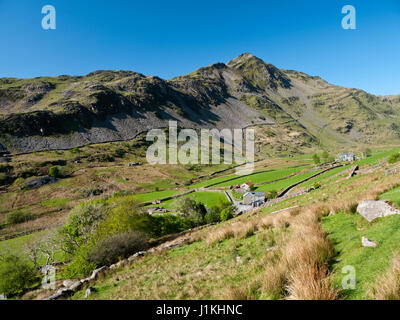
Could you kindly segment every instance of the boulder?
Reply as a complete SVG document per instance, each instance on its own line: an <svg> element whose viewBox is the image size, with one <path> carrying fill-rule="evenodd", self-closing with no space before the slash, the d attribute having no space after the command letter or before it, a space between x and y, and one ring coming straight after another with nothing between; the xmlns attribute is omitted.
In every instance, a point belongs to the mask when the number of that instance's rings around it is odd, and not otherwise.
<svg viewBox="0 0 400 320"><path fill-rule="evenodd" d="M68 288L75 283L72 282L74 281L68 280L64 280L63 282L63 286L67 288Z"/></svg>
<svg viewBox="0 0 400 320"><path fill-rule="evenodd" d="M362 201L364 202L360 202L357 208L357 212L367 220L370 222L378 218L384 217L397 214L400 214L400 211L394 208L384 201Z"/></svg>
<svg viewBox="0 0 400 320"><path fill-rule="evenodd" d="M365 237L362 237L362 246L365 247L376 247L377 245L376 243L371 241Z"/></svg>
<svg viewBox="0 0 400 320"><path fill-rule="evenodd" d="M98 276L100 274L104 272L107 268L108 267L103 266L105 267L102 267L93 271L92 274L89 279L91 280L95 280Z"/></svg>
<svg viewBox="0 0 400 320"><path fill-rule="evenodd" d="M26 180L23 186L23 188L28 189L34 189L42 187L42 186L54 183L58 182L57 181L57 179L48 176L44 176L42 177L36 177L30 178Z"/></svg>
<svg viewBox="0 0 400 320"><path fill-rule="evenodd" d="M73 283L70 287L69 289L73 291L77 291L78 290L82 287L83 283L80 281L76 281L78 282Z"/></svg>

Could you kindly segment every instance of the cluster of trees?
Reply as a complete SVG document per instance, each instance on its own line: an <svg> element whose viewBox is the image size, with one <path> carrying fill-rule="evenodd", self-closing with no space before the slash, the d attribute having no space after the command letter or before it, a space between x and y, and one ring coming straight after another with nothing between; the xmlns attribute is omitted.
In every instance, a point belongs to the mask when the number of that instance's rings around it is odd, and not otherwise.
<svg viewBox="0 0 400 320"><path fill-rule="evenodd" d="M22 254L18 255L10 252L0 252L0 294L3 294L7 296L12 296L23 293L24 290L36 286L40 284L42 276L39 271L40 267L47 265L53 264L57 259L56 255L60 252L60 234L56 231L48 231L32 235L25 245Z"/></svg>
<svg viewBox="0 0 400 320"><path fill-rule="evenodd" d="M220 202L209 210L202 204L190 198L185 198L181 200L179 209L182 215L165 214L159 215L151 215L143 209L139 203L129 197L111 201L99 200L83 203L72 209L64 226L58 230L41 234L32 238L26 245L24 259L18 256L7 254L0 255L0 294L15 295L35 284L40 284L40 275L38 271L42 266L52 264L59 258L70 261L63 271L65 277L72 278L86 275L99 266L109 265L140 251L146 250L149 245L149 240L203 225L223 221L233 217L234 209L230 203Z"/></svg>
<svg viewBox="0 0 400 320"><path fill-rule="evenodd" d="M318 164L325 163L334 162L335 160L335 158L326 151L324 151L321 155L315 154L313 155L313 159L314 163L318 165Z"/></svg>

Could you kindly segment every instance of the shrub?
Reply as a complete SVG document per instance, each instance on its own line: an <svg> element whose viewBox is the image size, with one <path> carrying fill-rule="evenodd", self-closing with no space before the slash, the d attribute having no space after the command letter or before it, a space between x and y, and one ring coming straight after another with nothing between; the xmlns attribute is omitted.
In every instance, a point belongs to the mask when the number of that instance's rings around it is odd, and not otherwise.
<svg viewBox="0 0 400 320"><path fill-rule="evenodd" d="M320 164L321 161L319 156L316 154L314 154L313 157L312 157L315 164Z"/></svg>
<svg viewBox="0 0 400 320"><path fill-rule="evenodd" d="M49 171L49 175L52 177L56 178L60 177L60 171L58 166L54 166L50 168Z"/></svg>
<svg viewBox="0 0 400 320"><path fill-rule="evenodd" d="M182 212L183 216L188 222L191 228L192 227L196 227L204 224L205 222L205 216L207 212L207 210L203 204L194 200L190 198L184 198L181 203L180 208L181 213Z"/></svg>
<svg viewBox="0 0 400 320"><path fill-rule="evenodd" d="M321 184L319 182L315 182L313 185L314 190L315 189L317 189L321 188Z"/></svg>
<svg viewBox="0 0 400 320"><path fill-rule="evenodd" d="M220 211L218 207L214 207L209 210L205 216L205 220L207 224L215 223L220 221Z"/></svg>
<svg viewBox="0 0 400 320"><path fill-rule="evenodd" d="M278 197L278 192L276 190L272 190L270 191L266 194L266 198L269 199L274 199Z"/></svg>
<svg viewBox="0 0 400 320"><path fill-rule="evenodd" d="M400 153L396 153L396 154L391 155L388 160L389 163L392 164L397 162L400 161Z"/></svg>
<svg viewBox="0 0 400 320"><path fill-rule="evenodd" d="M7 296L14 295L20 293L25 289L30 287L36 279L37 275L35 269L20 257L13 255L9 255L0 260L0 293L4 294Z"/></svg>
<svg viewBox="0 0 400 320"><path fill-rule="evenodd" d="M170 234L177 233L187 230L189 227L188 223L185 218L182 217L178 215L166 214L162 215L153 217L156 223L157 227L156 226L157 236L162 236Z"/></svg>
<svg viewBox="0 0 400 320"><path fill-rule="evenodd" d="M90 238L97 229L100 221L104 220L106 215L104 203L100 201L93 201L95 202L84 203L79 205L72 209L68 217L65 226L61 229L62 243L63 243L62 248L65 252L72 254L82 245L88 242Z"/></svg>
<svg viewBox="0 0 400 320"><path fill-rule="evenodd" d="M217 205L213 206L208 212L205 217L206 223L212 223L216 222L223 221L225 220L221 220L221 213L226 209L232 210L232 214L234 211L234 209L229 202L225 202L220 200Z"/></svg>
<svg viewBox="0 0 400 320"><path fill-rule="evenodd" d="M31 213L23 211L15 211L8 213L6 216L6 223L9 224L17 224L25 222L33 219L33 215Z"/></svg>
<svg viewBox="0 0 400 320"><path fill-rule="evenodd" d="M142 251L148 248L148 235L142 232L134 231L129 232L120 234L116 234L100 241L95 245L89 254L89 261L92 262L98 266L109 265L116 262L120 259L125 258L137 252Z"/></svg>
<svg viewBox="0 0 400 320"><path fill-rule="evenodd" d="M226 208L221 211L220 218L221 221L225 221L233 218L233 214L235 209L233 208L235 207L231 206L227 208Z"/></svg>
<svg viewBox="0 0 400 320"><path fill-rule="evenodd" d="M89 253L93 245L89 244L86 246L80 247L76 253L71 263L66 266L65 270L65 274L64 274L66 278L74 278L87 275L91 273L98 266L94 263L89 261Z"/></svg>

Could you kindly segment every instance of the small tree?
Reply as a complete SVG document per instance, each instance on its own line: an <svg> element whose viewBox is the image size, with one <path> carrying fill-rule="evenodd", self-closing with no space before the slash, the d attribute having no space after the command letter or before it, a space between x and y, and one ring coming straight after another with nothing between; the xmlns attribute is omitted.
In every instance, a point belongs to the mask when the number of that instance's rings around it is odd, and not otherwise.
<svg viewBox="0 0 400 320"><path fill-rule="evenodd" d="M316 154L314 154L312 158L313 158L313 160L316 165L321 163L320 157Z"/></svg>
<svg viewBox="0 0 400 320"><path fill-rule="evenodd" d="M326 151L324 151L321 156L321 158L322 158L324 162L328 162L328 160L330 156L328 152Z"/></svg>
<svg viewBox="0 0 400 320"><path fill-rule="evenodd" d="M205 222L205 215L207 214L207 210L205 206L201 203L197 202L193 199L189 198L185 198L181 201L180 210L184 218L186 218L189 223L192 227L196 227L204 224Z"/></svg>
<svg viewBox="0 0 400 320"><path fill-rule="evenodd" d="M395 163L399 161L400 161L400 153L396 153L394 154L393 154L389 157L388 162L391 164Z"/></svg>
<svg viewBox="0 0 400 320"><path fill-rule="evenodd" d="M21 293L23 290L29 288L33 284L37 277L37 273L33 266L32 266L21 258L15 255L5 255L0 261L0 293L4 294L7 296L9 296Z"/></svg>
<svg viewBox="0 0 400 320"><path fill-rule="evenodd" d="M49 171L49 176L56 178L60 177L60 171L58 166L54 166L50 168Z"/></svg>
<svg viewBox="0 0 400 320"><path fill-rule="evenodd" d="M366 156L366 158L371 156L372 154L372 150L369 148L365 148L362 152L364 156L365 158Z"/></svg>
<svg viewBox="0 0 400 320"><path fill-rule="evenodd" d="M60 230L61 242L61 249L68 254L72 254L82 245L88 242L93 233L97 228L99 224L106 216L104 204L97 201L96 202L84 203L75 207L70 213L67 219L65 226Z"/></svg>
<svg viewBox="0 0 400 320"><path fill-rule="evenodd" d="M233 215L235 211L235 207L234 209L233 205L222 210L220 215L220 219L221 221L225 221L233 218Z"/></svg>
<svg viewBox="0 0 400 320"><path fill-rule="evenodd" d="M274 199L278 197L278 192L276 190L272 190L270 191L266 194L266 198L269 199Z"/></svg>

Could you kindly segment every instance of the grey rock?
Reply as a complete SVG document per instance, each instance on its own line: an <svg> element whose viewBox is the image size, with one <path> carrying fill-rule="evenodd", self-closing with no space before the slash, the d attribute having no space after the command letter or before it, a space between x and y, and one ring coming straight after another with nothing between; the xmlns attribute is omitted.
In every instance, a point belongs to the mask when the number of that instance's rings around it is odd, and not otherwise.
<svg viewBox="0 0 400 320"><path fill-rule="evenodd" d="M64 280L63 282L63 286L67 288L69 288L73 283L74 285L74 282L70 280Z"/></svg>
<svg viewBox="0 0 400 320"><path fill-rule="evenodd" d="M104 271L108 268L104 266L100 268L93 271L91 276L88 278L91 280L95 280L98 276L100 274L104 272Z"/></svg>
<svg viewBox="0 0 400 320"><path fill-rule="evenodd" d="M400 211L394 208L384 201L362 201L364 202L360 202L357 208L357 212L361 215L368 221L370 222L378 218L384 217L397 214L400 214Z"/></svg>
<svg viewBox="0 0 400 320"><path fill-rule="evenodd" d="M82 287L83 283L80 281L76 281L78 282L73 283L70 287L69 289L73 291L77 291L78 290Z"/></svg>
<svg viewBox="0 0 400 320"><path fill-rule="evenodd" d="M45 300L56 300L62 297L62 294L61 293L58 293L54 294L44 299Z"/></svg>
<svg viewBox="0 0 400 320"><path fill-rule="evenodd" d="M57 179L48 176L45 176L41 177L36 177L30 178L26 180L23 186L23 188L28 189L34 189L39 188L45 185L52 184L57 182Z"/></svg>
<svg viewBox="0 0 400 320"><path fill-rule="evenodd" d="M362 237L362 246L365 247L376 247L377 245L376 243L370 240L365 237Z"/></svg>

